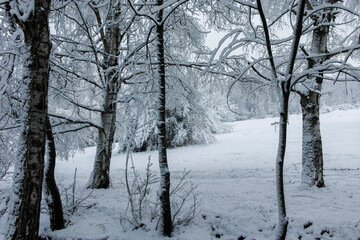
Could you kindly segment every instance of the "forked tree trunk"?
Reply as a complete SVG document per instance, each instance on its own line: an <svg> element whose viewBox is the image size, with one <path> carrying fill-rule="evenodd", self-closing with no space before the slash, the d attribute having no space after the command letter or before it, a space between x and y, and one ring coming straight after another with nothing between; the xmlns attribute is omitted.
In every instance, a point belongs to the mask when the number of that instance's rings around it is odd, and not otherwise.
<svg viewBox="0 0 360 240"><path fill-rule="evenodd" d="M302 175L301 180L302 184L309 186L325 187L323 169L323 157L319 115L321 91L323 79L321 75L310 80L313 81L305 92L301 93L301 99L300 101L302 109L303 123L302 148ZM329 25L317 27L313 32L311 47L311 54L327 53L327 44L329 32ZM333 17L332 13L321 12L313 18L315 22L315 26L322 23L323 21L328 22L332 21ZM308 68L310 69L328 59L324 57L320 57L316 58L308 59ZM315 6L319 4L312 1ZM323 1L328 4L328 0Z"/></svg>
<svg viewBox="0 0 360 240"><path fill-rule="evenodd" d="M278 214L278 227L275 240L285 240L286 238L288 223L288 218L286 214L285 194L284 189L283 172L286 148L287 138L288 109L289 100L291 89L291 84L292 76L294 69L296 57L301 36L302 36L304 11L305 9L305 0L300 0L298 4L296 24L294 30L294 38L289 56L289 60L286 72L285 79L282 81L277 80L280 85L279 93L280 109L279 139L276 163L276 186L277 192Z"/></svg>
<svg viewBox="0 0 360 240"><path fill-rule="evenodd" d="M110 11L106 20L107 24L103 41L105 52L104 66L105 78L105 83L103 96L104 102L103 107L103 111L101 114L101 119L102 129L98 129L98 138L97 147L93 170L90 177L87 187L97 189L110 187L110 165L112 153L112 145L114 141L114 136L116 125L116 111L117 103L116 105L117 96L119 89L118 82L119 74L115 68L118 66L118 59L120 44L120 30L118 21L120 16L120 1L112 0L110 2Z"/></svg>
<svg viewBox="0 0 360 240"><path fill-rule="evenodd" d="M158 157L160 172L160 188L159 192L160 206L160 229L161 233L165 236L171 236L173 229L171 214L170 195L170 172L168 166L167 157L166 134L166 127L165 120L166 122L165 109L166 98L165 93L165 82L166 78L165 73L165 65L164 42L164 26L162 22L163 18L163 10L160 10L157 15L157 20L158 24L156 28L157 45L158 69L158 119L157 123L158 133L158 151L159 157ZM157 0L157 5L160 6L163 4L163 0Z"/></svg>
<svg viewBox="0 0 360 240"><path fill-rule="evenodd" d="M47 204L48 205L50 221L50 227L52 231L59 230L64 228L64 222L63 211L60 193L55 180L56 151L54 138L50 121L47 115L46 124L46 132L47 154L45 163L44 176L44 197Z"/></svg>
<svg viewBox="0 0 360 240"><path fill-rule="evenodd" d="M48 17L50 10L50 0L34 0L34 9L27 19L23 21L17 19L19 25L22 29L24 33L24 46L25 52L24 56L23 80L24 88L23 95L24 105L20 133L17 157L15 163L13 179L13 191L12 200L9 209L8 229L6 239L33 240L38 239L40 210L40 206L42 194L42 189L44 166L45 143L46 139L45 132L45 124L47 113L48 96L49 60L51 45L49 38L50 34L48 22Z"/></svg>

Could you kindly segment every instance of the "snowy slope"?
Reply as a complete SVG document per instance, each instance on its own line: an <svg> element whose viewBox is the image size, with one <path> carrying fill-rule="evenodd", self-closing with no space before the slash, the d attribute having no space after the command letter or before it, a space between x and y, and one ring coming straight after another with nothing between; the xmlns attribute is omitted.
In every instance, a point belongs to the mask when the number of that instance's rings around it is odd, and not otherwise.
<svg viewBox="0 0 360 240"><path fill-rule="evenodd" d="M274 239L277 219L277 210L275 194L275 176L274 171L278 132L271 123L276 122L277 118L233 122L233 132L225 134L217 135L215 144L199 145L168 150L169 165L174 182L178 179L184 168L192 170L190 177L192 182L199 185L197 191L200 195L201 201L200 212L190 225L176 228L173 239L197 239L201 240L216 239L248 239ZM290 220L287 239L332 239L357 240L360 236L360 110L347 110L328 113L321 116L321 127L323 139L325 178L326 189L308 189L300 187L301 161L301 115L290 116L287 151L285 163L285 190L288 216ZM96 190L83 202L88 208L80 208L70 219L70 223L67 229L52 234L65 239L100 239L106 237L110 239L162 239L155 230L139 230L123 232L119 222L120 215L124 212L127 205L127 196L124 179L125 155L114 152L111 172L113 187L107 190ZM91 148L67 162L58 162L56 172L58 181L63 189L73 182L74 169L77 168L77 197L86 196L91 192L81 187L87 182L93 163L95 149ZM156 152L133 154L136 169L141 170L146 169L146 164L149 154L154 162L152 170L158 170ZM42 214L41 231L49 233L47 216ZM4 231L5 216L0 221L0 232ZM8 184L0 183L0 187L5 188Z"/></svg>

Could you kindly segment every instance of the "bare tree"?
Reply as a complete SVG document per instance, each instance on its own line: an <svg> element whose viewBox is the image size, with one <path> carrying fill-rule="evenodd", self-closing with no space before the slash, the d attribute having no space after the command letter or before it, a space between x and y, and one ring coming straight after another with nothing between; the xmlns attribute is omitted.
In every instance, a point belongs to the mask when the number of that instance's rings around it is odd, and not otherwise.
<svg viewBox="0 0 360 240"><path fill-rule="evenodd" d="M187 0L179 1L169 1L165 2L162 0L157 0L156 3L155 18L153 18L153 14L151 14L154 10L150 8L140 12L128 1L136 15L149 19L153 23L150 28L150 32L155 28L156 54L156 76L157 108L157 133L158 157L160 172L160 188L158 193L160 201L160 231L165 236L171 236L172 234L173 228L170 199L170 171L168 165L167 153L166 132L166 68L167 64L165 60L165 42L164 38L165 28L165 23L174 11L183 4L187 2ZM165 9L167 10L165 15Z"/></svg>
<svg viewBox="0 0 360 240"><path fill-rule="evenodd" d="M276 183L278 214L278 222L277 231L275 239L280 240L284 240L286 237L288 222L286 211L285 197L283 175L283 169L285 157L287 138L287 128L289 104L289 99L291 91L292 81L294 81L293 73L295 68L295 63L300 39L303 33L302 30L305 7L305 0L298 1L296 11L292 6L290 10L296 12L296 22L293 27L293 33L291 39L286 41L291 41L291 48L289 53L284 57L283 72L279 72L280 64L276 61L274 53L274 48L278 43L272 39L270 30L269 19L262 5L262 0L257 0L255 4L241 2L242 5L248 7L249 20L251 17L251 13L255 10L260 18L261 26L254 27L250 19L250 25L247 31L245 27L240 26L231 31L221 42L222 44L227 39L232 39L229 45L225 47L220 56L218 62L215 66L219 66L220 70L224 71L224 69L236 70L241 62L245 63L237 76L234 76L235 80L232 86L237 82L241 81L258 83L273 84L278 95L279 109L279 132L278 149L276 159ZM260 47L265 48L266 56L260 58L252 61L247 60L247 56L235 54L232 56L234 50L251 45L255 44ZM261 71L256 67L260 64ZM223 63L227 68L221 67Z"/></svg>
<svg viewBox="0 0 360 240"><path fill-rule="evenodd" d="M91 126L97 129L96 145L97 147L93 169L86 187L93 188L108 188L110 184L110 166L116 123L118 96L120 90L125 81L143 72L136 70L131 63L136 52L145 47L136 34L140 35L133 26L135 18L126 1L108 0L101 1L69 1L56 8L59 19L56 26L57 32L53 37L58 46L53 63L55 71L69 83L65 89L53 88L55 92L73 106L73 112L65 114L54 113L50 116L80 125L78 129ZM74 30L75 35L68 35L68 31Z"/></svg>
<svg viewBox="0 0 360 240"><path fill-rule="evenodd" d="M286 237L288 221L286 210L283 177L283 168L285 156L287 139L288 106L290 93L291 93L291 86L292 76L294 69L295 61L300 40L302 33L302 27L306 0L300 0L298 3L296 24L294 30L294 38L292 42L291 52L289 53L288 62L284 78L280 80L276 69L272 51L271 42L267 21L262 8L260 0L257 0L257 5L261 19L265 36L266 45L269 59L269 63L271 70L272 79L277 85L279 87L278 92L280 106L279 111L280 115L278 148L276 160L276 186L277 192L278 214L278 227L276 237L277 240L284 240Z"/></svg>
<svg viewBox="0 0 360 240"><path fill-rule="evenodd" d="M356 12L337 1L306 1L306 16L304 20L305 26L302 30L302 36L306 39L301 47L301 51L295 62L296 67L290 84L291 90L299 94L303 115L302 183L311 186L324 187L323 170L323 157L319 115L321 91L323 80L336 81L347 81L339 76L349 75L351 79L359 79L356 67L351 66L348 61L352 55L359 47L354 41L350 41L358 33L358 28L349 23L356 21L345 15L359 16ZM233 27L220 43L219 48L226 40L231 43L223 47L216 65L220 65L215 70L220 74L234 78L235 80L231 87L237 82L248 83L259 86L254 89L271 86L275 82L266 73L271 67L263 65L267 56L263 56L255 61L249 59L243 52L247 52L255 46L262 47L266 46L261 30L252 19L259 9L250 3L238 2L246 15L245 7L249 8L248 14L249 24L245 25L230 23ZM274 10L274 5L278 2L262 2L267 5L263 10L268 17L268 35L272 37L270 44L272 48L274 68L279 76L284 77L290 43L294 36L282 38L275 34L280 27L294 28L292 21L293 17L288 14L298 2L285 6L281 12ZM349 33L341 37L336 35L331 40L332 49L327 46L332 36L329 30L346 25ZM308 47L307 41L311 42ZM335 22L335 18L340 20ZM228 7L225 3L224 7Z"/></svg>
<svg viewBox="0 0 360 240"><path fill-rule="evenodd" d="M118 61L120 45L122 38L119 24L118 24L121 11L120 1L109 1L109 12L106 18L105 36L102 37L102 39L106 56L104 56L104 71L105 69L104 77L105 83L103 109L101 113L101 118L102 128L98 130L98 140L94 168L89 179L88 187L93 188L108 188L110 185L110 162L112 151L112 145L114 140L116 113L116 100L120 82L118 72L116 68L119 63ZM95 8L95 15L100 16L99 11ZM98 23L100 26L101 22Z"/></svg>

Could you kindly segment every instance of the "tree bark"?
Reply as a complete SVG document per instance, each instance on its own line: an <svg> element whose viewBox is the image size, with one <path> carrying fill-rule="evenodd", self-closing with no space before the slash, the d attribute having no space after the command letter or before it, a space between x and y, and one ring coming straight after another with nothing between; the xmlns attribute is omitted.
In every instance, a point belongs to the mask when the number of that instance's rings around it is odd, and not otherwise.
<svg viewBox="0 0 360 240"><path fill-rule="evenodd" d="M276 240L285 240L287 232L288 220L286 213L285 195L284 191L283 174L283 168L286 149L287 137L288 108L289 94L284 92L280 100L280 116L279 131L279 135L278 150L276 160L276 186L277 192L278 214L278 227L277 231Z"/></svg>
<svg viewBox="0 0 360 240"><path fill-rule="evenodd" d="M320 128L319 111L319 105L320 94L313 91L309 91L308 95L301 95L302 118L303 123L302 144L302 175L301 180L302 184L309 186L325 187L323 176L323 159L322 144ZM321 87L321 84L318 85Z"/></svg>
<svg viewBox="0 0 360 240"><path fill-rule="evenodd" d="M161 178L160 179L160 188L159 192L160 206L160 229L161 233L165 236L171 236L173 229L172 221L171 216L170 193L170 172L168 166L167 157L166 134L166 128L165 121L166 123L165 106L166 101L165 88L165 82L166 78L165 73L165 64L164 41L164 24L162 23L163 19L163 10L160 10L157 15L157 24L156 31L158 56L158 84L157 82L158 90L158 119L157 123L158 133L158 158ZM163 0L157 0L157 5L160 6L163 4Z"/></svg>
<svg viewBox="0 0 360 240"><path fill-rule="evenodd" d="M52 128L48 115L46 121L47 156L46 157L44 179L44 198L47 203L49 211L50 223L50 227L52 231L59 230L64 228L64 222L63 211L60 193L55 180L56 151L54 138L53 135Z"/></svg>
<svg viewBox="0 0 360 240"><path fill-rule="evenodd" d="M312 82L305 92L301 93L300 103L302 108L303 129L302 138L302 173L301 180L302 184L309 186L325 187L323 168L323 157L321 136L319 115L321 91L323 79L320 73L316 78L310 80ZM313 32L311 47L311 54L327 53L327 44L329 32L329 26L327 25L317 27ZM330 12L327 13L322 11L313 17L315 27L323 22L323 21L328 22L332 21L334 15ZM308 61L308 68L310 69L326 60L323 56L322 58L310 58ZM312 5L318 5L314 1Z"/></svg>
<svg viewBox="0 0 360 240"><path fill-rule="evenodd" d="M103 128L98 130L98 138L96 154L93 171L92 171L88 185L88 188L92 188L96 189L107 188L110 186L110 164L112 153L112 146L114 139L115 128L116 114L116 102L115 104L117 94L111 92L106 91L104 111L101 115L101 120Z"/></svg>
<svg viewBox="0 0 360 240"><path fill-rule="evenodd" d="M42 188L44 164L45 144L45 124L47 113L48 96L47 98L49 71L49 58L51 47L51 43L49 39L50 34L48 22L48 17L50 10L50 0L34 0L34 9L26 20L17 19L18 24L22 29L24 33L24 49L25 47L23 74L24 90L23 94L24 98L23 113L21 121L21 128L20 132L18 153L16 158L13 179L13 190L12 201L9 208L8 230L7 239L26 239L33 240L38 238L40 210L40 206L42 194Z"/></svg>
<svg viewBox="0 0 360 240"><path fill-rule="evenodd" d="M120 14L120 1L111 0L110 7L111 11L106 20L106 24L105 39L103 39L104 49L105 53L104 60L105 83L103 97L104 100L103 109L101 116L102 129L98 129L98 138L97 147L93 170L90 177L87 187L97 189L110 187L110 165L112 153L112 146L114 139L114 135L116 127L116 110L117 106L116 101L119 88L119 74L116 68L118 65L118 59L120 44L120 30L118 21Z"/></svg>
<svg viewBox="0 0 360 240"><path fill-rule="evenodd" d="M278 149L276 163L276 185L277 193L278 213L278 217L279 221L276 236L276 240L285 240L286 238L288 223L288 218L286 214L285 194L284 190L283 173L283 169L285 157L287 138L288 109L289 99L291 91L291 82L292 76L294 69L296 57L301 36L302 36L304 11L305 9L305 0L299 0L298 5L296 24L294 30L294 38L289 56L289 60L286 71L285 79L282 81L277 80L278 84L280 84L279 94L280 108L280 115L279 138Z"/></svg>

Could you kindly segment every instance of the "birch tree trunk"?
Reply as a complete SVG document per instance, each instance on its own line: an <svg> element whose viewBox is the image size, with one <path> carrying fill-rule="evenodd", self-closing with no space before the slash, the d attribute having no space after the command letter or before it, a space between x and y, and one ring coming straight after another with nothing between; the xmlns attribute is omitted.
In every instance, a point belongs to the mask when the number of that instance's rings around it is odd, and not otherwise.
<svg viewBox="0 0 360 240"><path fill-rule="evenodd" d="M47 153L45 165L44 182L44 197L47 204L48 205L50 221L50 227L52 231L62 229L64 228L64 222L63 211L60 193L55 180L56 151L54 138L50 121L47 115L46 122L46 133Z"/></svg>
<svg viewBox="0 0 360 240"><path fill-rule="evenodd" d="M302 109L303 128L302 139L302 175L301 180L302 184L309 186L325 187L323 175L323 156L322 145L319 116L321 91L323 79L320 73L320 76L314 78L306 90L300 94L301 97L300 102ZM327 45L329 32L329 28L328 24L323 26L320 26L313 30L312 41L310 50L311 54L327 53ZM329 22L333 20L333 12L319 11L319 13L313 17L314 23L315 26L324 22ZM308 68L310 69L326 60L323 56L322 58L310 58L308 61ZM327 0L323 2L316 2L312 1L312 4L316 6L325 3L325 4L330 2Z"/></svg>
<svg viewBox="0 0 360 240"><path fill-rule="evenodd" d="M158 84L157 82L158 90L158 119L157 123L158 133L158 151L159 157L158 157L160 172L160 188L159 192L160 206L160 229L161 233L165 236L171 236L173 228L172 223L171 215L170 194L170 172L168 166L167 158L166 135L166 127L165 123L166 119L165 112L165 105L166 101L165 90L165 82L166 78L165 73L165 65L164 42L164 24L162 23L163 19L163 10L160 10L157 15L157 25L156 30L158 58ZM163 0L157 0L157 5L160 6L163 4Z"/></svg>
<svg viewBox="0 0 360 240"><path fill-rule="evenodd" d="M120 44L120 30L118 21L120 14L120 1L112 0L110 3L110 12L106 20L107 27L106 25L105 35L102 40L104 45L105 53L104 58L105 86L103 94L104 103L103 104L103 111L101 114L102 129L98 129L98 138L97 147L93 170L88 183L88 188L96 188L94 189L107 188L110 186L110 165L112 153L112 145L114 141L114 135L116 127L116 110L117 106L116 101L119 89L118 85L119 83L118 79L119 75L116 69L115 69L118 64L118 60Z"/></svg>
<svg viewBox="0 0 360 240"><path fill-rule="evenodd" d="M23 94L24 100L23 111L19 141L19 145L17 157L15 163L13 179L13 190L12 201L9 208L8 230L7 239L26 239L33 240L38 238L39 223L44 164L45 144L45 126L47 111L48 97L47 97L49 73L49 58L51 47L51 43L49 39L50 34L48 22L48 17L50 10L50 0L34 0L34 8L28 17L25 19L14 16L24 33L24 47L26 51L24 56L23 77L24 90ZM12 7L17 6L14 1Z"/></svg>
<svg viewBox="0 0 360 240"><path fill-rule="evenodd" d="M95 159L93 171L92 171L88 185L88 188L93 188L97 189L104 188L108 188L110 185L110 164L112 153L112 146L114 139L116 115L116 100L117 94L109 90L105 90L106 97L105 95L104 111L101 115L102 128L98 130L98 139Z"/></svg>

